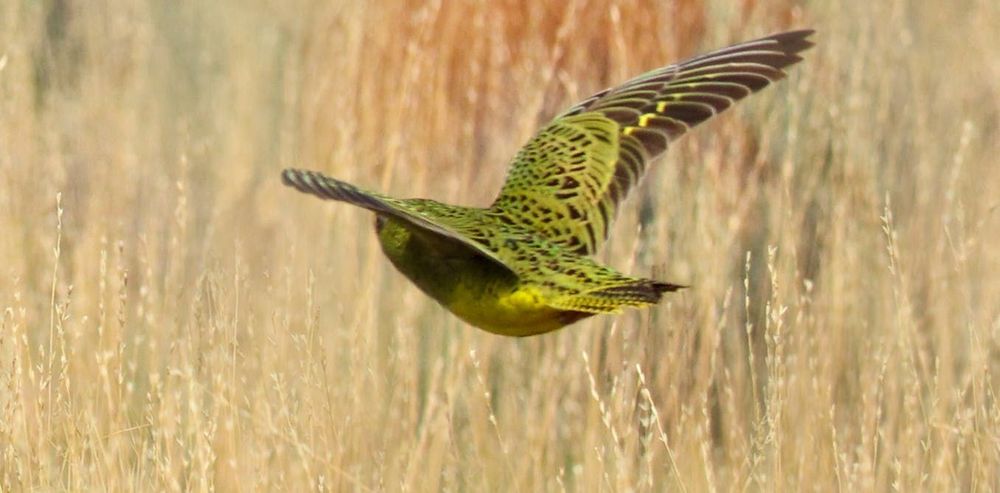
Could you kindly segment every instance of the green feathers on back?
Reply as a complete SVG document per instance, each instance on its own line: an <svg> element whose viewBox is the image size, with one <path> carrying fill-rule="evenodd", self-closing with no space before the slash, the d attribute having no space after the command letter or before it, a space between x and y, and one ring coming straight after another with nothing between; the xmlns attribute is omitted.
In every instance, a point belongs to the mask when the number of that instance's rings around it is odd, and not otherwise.
<svg viewBox="0 0 1000 493"><path fill-rule="evenodd" d="M619 159L619 125L600 114L585 113L559 118L541 130L516 156L500 195L490 209L491 215L535 231L546 239L571 251L582 254L592 253L606 237L614 214L614 203L605 199L612 188L612 181L622 164Z"/></svg>

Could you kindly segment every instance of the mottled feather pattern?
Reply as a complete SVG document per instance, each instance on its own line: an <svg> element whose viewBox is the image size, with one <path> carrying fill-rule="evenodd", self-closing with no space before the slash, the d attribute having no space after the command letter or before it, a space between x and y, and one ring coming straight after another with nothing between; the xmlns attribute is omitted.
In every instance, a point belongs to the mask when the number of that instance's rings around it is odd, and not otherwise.
<svg viewBox="0 0 1000 493"><path fill-rule="evenodd" d="M813 45L806 39L813 31L804 30L779 34L729 47L646 73L617 87L604 90L572 107L538 132L515 157L504 186L492 207L495 213L506 217L512 222L538 230L551 241L582 255L595 254L607 237L618 206L644 174L650 160L665 151L669 144L691 128L732 106L737 101L784 77L783 68L801 60L797 53ZM576 156L598 156L594 166L579 168ZM541 206L525 210L525 201ZM565 222L572 226L551 227ZM547 203L534 197L549 197ZM552 205L558 199L563 205Z"/></svg>
<svg viewBox="0 0 1000 493"><path fill-rule="evenodd" d="M811 46L807 38L813 31L793 31L735 45L646 73L619 86L602 91L570 108L544 127L515 155L501 193L489 208L458 207L426 199L399 199L364 190L314 171L288 169L281 174L285 184L321 198L347 202L370 210L380 217L376 227L382 248L393 264L423 290L465 320L495 333L524 336L550 331L593 314L619 312L621 308L645 306L659 302L663 293L681 289L681 285L626 276L591 259L607 238L618 207L644 175L649 162L689 129L734 105L737 101L785 76L782 69L801 60L797 53Z"/></svg>
<svg viewBox="0 0 1000 493"><path fill-rule="evenodd" d="M617 152L619 136L617 125L599 114L584 114L559 119L548 126L518 152L500 196L490 209L490 214L536 231L549 240L578 253L585 251L605 237L613 212L599 201L616 175Z"/></svg>

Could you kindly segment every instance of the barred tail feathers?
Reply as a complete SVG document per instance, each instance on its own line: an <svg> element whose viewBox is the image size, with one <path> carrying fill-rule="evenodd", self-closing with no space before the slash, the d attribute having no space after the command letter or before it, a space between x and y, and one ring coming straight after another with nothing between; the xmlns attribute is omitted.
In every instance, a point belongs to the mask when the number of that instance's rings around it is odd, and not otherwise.
<svg viewBox="0 0 1000 493"><path fill-rule="evenodd" d="M681 285L646 279L637 279L627 283L598 289L565 297L550 304L554 308L591 313L619 313L623 307L639 307L658 304L664 293L676 291L688 287Z"/></svg>

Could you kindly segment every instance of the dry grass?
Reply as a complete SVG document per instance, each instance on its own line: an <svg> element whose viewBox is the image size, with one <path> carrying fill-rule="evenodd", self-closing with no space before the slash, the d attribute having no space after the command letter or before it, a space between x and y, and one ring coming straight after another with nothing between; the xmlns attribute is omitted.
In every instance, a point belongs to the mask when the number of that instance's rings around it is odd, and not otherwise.
<svg viewBox="0 0 1000 493"><path fill-rule="evenodd" d="M1000 4L991 0L962 0L950 3L889 1L743 2L569 1L176 2L12 1L0 4L0 490L301 490L870 491L992 491L1000 488L1000 171L1000 44ZM380 256L368 213L303 197L279 185L282 166L310 167L392 193L485 205L502 180L506 160L545 118L587 93L684 55L788 27L815 27L817 44L789 79L676 144L627 205L603 258L622 270L694 285L653 310L594 319L550 335L520 341L468 328L421 295Z"/></svg>

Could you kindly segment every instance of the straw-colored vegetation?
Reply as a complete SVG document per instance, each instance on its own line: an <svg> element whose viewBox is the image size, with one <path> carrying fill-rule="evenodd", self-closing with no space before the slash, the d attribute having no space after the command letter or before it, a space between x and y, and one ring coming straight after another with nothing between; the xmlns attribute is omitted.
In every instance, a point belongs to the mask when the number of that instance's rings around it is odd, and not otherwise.
<svg viewBox="0 0 1000 493"><path fill-rule="evenodd" d="M0 1L0 491L234 490L672 491L990 491L1000 487L1000 105L1000 4L993 0L796 2L596 1L190 1ZM521 340L495 336L466 326L417 291L381 257L369 214L345 205L319 202L280 185L283 166L311 167L374 189L459 203L487 205L502 182L506 161L542 121L590 92L690 54L777 30L817 28L816 46L785 80L683 139L659 162L623 210L602 259L624 272L693 285L652 310L590 320L549 335Z"/></svg>

